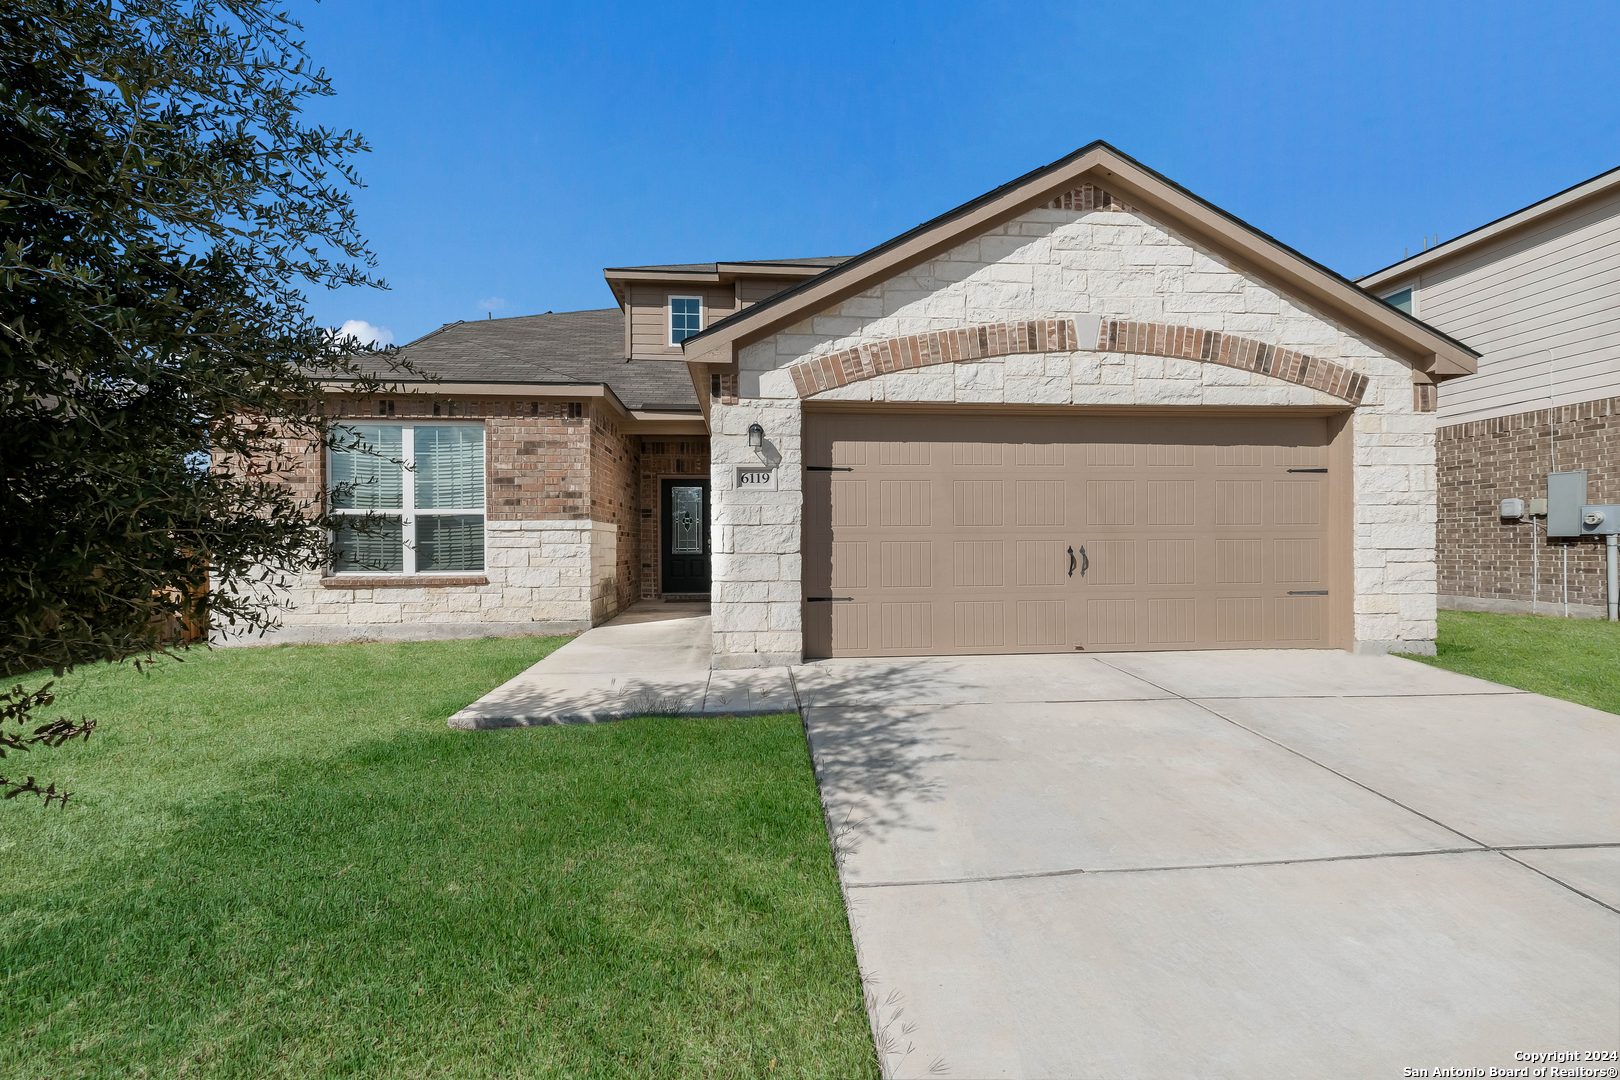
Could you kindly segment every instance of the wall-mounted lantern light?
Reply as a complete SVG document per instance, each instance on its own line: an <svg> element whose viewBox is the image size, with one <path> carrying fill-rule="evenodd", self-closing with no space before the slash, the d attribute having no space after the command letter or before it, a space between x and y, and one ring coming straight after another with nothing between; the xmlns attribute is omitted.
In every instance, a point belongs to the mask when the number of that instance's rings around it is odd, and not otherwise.
<svg viewBox="0 0 1620 1080"><path fill-rule="evenodd" d="M757 423L752 423L748 429L748 445L757 451L763 447L764 439L764 432L762 426Z"/></svg>

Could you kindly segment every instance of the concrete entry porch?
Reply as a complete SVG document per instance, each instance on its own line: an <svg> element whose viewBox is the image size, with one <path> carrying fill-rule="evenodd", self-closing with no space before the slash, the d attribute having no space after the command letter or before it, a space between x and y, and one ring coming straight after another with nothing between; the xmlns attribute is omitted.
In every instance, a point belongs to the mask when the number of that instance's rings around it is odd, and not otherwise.
<svg viewBox="0 0 1620 1080"><path fill-rule="evenodd" d="M1516 1050L1560 1046L1614 1049L1620 1005L1620 818L1611 791L1620 756L1620 717L1388 657L1259 651L816 662L794 669L881 1058L888 1076L1058 1077L1397 1076L1405 1066L1512 1067Z"/></svg>
<svg viewBox="0 0 1620 1080"><path fill-rule="evenodd" d="M711 622L708 602L643 600L605 624L581 634L521 674L449 717L449 727L468 730L612 721L640 715L765 715L798 711L787 667L731 672L710 671Z"/></svg>

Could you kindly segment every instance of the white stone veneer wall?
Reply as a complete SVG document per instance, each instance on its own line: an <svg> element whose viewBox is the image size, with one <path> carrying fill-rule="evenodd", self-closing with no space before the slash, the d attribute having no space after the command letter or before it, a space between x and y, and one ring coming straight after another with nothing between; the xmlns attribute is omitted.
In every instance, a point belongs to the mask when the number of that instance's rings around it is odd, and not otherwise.
<svg viewBox="0 0 1620 1080"><path fill-rule="evenodd" d="M322 587L320 574L302 575L279 594L294 606L280 615L282 630L263 638L241 638L216 628L213 642L225 645L362 640L394 640L563 633L587 629L593 624L593 612L613 594L613 525L585 520L486 521L485 585L337 589ZM603 566L604 534L607 555Z"/></svg>
<svg viewBox="0 0 1620 1080"><path fill-rule="evenodd" d="M786 367L797 361L869 341L979 323L1054 317L1115 317L1177 324L1244 335L1350 367L1370 379L1354 425L1355 637L1358 651L1432 651L1436 616L1436 480L1433 414L1414 413L1408 365L1136 212L1034 210L837 306L742 350L739 366L739 404L712 406L713 493L716 534L713 606L715 667L742 667L797 662L800 653L801 405ZM1016 356L892 373L819 394L810 400L1117 406L1346 406L1323 392L1236 369L1186 360L1077 350L1073 353ZM734 491L734 466L759 461L746 444L747 426L759 422L781 457L778 492Z"/></svg>

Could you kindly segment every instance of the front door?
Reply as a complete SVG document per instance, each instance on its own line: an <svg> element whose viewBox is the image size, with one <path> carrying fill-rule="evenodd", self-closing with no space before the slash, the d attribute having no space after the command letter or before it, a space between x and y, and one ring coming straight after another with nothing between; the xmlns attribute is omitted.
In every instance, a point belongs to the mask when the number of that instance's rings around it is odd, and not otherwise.
<svg viewBox="0 0 1620 1080"><path fill-rule="evenodd" d="M709 536L710 502L708 480L665 479L661 483L662 592L678 594L707 594L710 590L710 543Z"/></svg>

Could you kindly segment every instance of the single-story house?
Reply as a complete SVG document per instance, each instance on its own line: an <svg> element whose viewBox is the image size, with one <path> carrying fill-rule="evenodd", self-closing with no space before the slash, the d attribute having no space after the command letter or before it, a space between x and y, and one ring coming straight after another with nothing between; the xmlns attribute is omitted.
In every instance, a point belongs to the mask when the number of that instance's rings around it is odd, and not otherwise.
<svg viewBox="0 0 1620 1080"><path fill-rule="evenodd" d="M1436 616L1436 386L1477 369L1470 349L1099 141L854 257L608 268L615 309L450 324L403 348L438 383L402 384L398 394L341 401L355 428L405 459L404 470L342 454L296 453L286 475L314 495L341 479L373 478L341 511L384 515L392 532L344 540L335 565L289 584L283 641L541 632L597 625L639 598L710 598L716 668L768 666L827 656L1278 647L1432 651Z"/></svg>
<svg viewBox="0 0 1620 1080"><path fill-rule="evenodd" d="M1618 167L1363 278L1362 287L1481 350L1478 372L1449 383L1439 401L1437 443L1440 492L1438 542L1440 607L1452 609L1604 617L1608 604L1604 539L1547 519L1548 474L1567 474L1586 504L1620 504L1620 172Z"/></svg>

